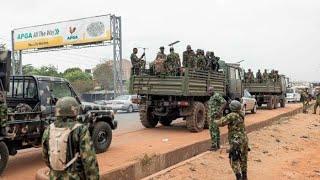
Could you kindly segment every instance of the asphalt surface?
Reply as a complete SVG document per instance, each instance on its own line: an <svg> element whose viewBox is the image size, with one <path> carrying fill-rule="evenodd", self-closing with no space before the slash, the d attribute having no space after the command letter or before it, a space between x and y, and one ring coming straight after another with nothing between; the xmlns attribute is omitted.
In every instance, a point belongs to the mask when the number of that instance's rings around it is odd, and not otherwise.
<svg viewBox="0 0 320 180"><path fill-rule="evenodd" d="M139 115L139 113L137 112L129 113L120 111L119 113L118 111L116 115L115 113L115 120L119 121L118 122L118 128L114 131L114 135L126 133L136 131L144 128L140 122Z"/></svg>

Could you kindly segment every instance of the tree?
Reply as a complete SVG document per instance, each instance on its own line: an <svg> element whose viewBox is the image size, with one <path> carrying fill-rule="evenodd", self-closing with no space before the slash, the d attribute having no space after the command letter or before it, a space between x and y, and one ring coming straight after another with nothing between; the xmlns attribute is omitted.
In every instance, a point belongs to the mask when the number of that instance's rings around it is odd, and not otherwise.
<svg viewBox="0 0 320 180"><path fill-rule="evenodd" d="M96 66L93 72L94 79L106 90L113 90L113 77L112 64L107 62L106 62L96 65Z"/></svg>
<svg viewBox="0 0 320 180"><path fill-rule="evenodd" d="M27 65L23 65L22 69L23 75L33 75L35 73L36 69L35 67L34 67L30 64L25 64Z"/></svg>
<svg viewBox="0 0 320 180"><path fill-rule="evenodd" d="M83 72L80 68L74 67L76 68L70 68L65 70L63 74L63 77L68 80L69 80L73 87L80 93L87 92L93 89L93 84L92 77L89 73Z"/></svg>
<svg viewBox="0 0 320 180"><path fill-rule="evenodd" d="M59 73L57 68L53 65L50 65L46 66L41 66L38 70L37 68L34 70L32 75L50 76L56 77L60 77L62 76L61 73Z"/></svg>

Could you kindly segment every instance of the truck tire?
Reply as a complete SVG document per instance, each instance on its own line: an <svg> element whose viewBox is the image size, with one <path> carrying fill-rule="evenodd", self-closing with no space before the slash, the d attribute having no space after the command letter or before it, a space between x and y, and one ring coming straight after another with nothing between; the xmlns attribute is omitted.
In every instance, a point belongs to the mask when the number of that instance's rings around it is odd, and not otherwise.
<svg viewBox="0 0 320 180"><path fill-rule="evenodd" d="M274 109L274 99L272 96L270 100L267 104L267 109L270 110Z"/></svg>
<svg viewBox="0 0 320 180"><path fill-rule="evenodd" d="M204 128L207 129L208 129L210 124L210 120L209 113L208 114L209 107L208 102L206 102L204 103L205 111L205 121Z"/></svg>
<svg viewBox="0 0 320 180"><path fill-rule="evenodd" d="M107 122L102 121L98 121L94 126L93 132L92 135L92 139L93 145L95 149L96 153L102 153L106 151L109 147L111 143L112 139L112 130L110 126Z"/></svg>
<svg viewBox="0 0 320 180"><path fill-rule="evenodd" d="M141 107L140 112L140 120L143 126L147 128L152 128L156 127L156 126L158 123L158 119L153 116L152 113L152 109L148 108L148 110L145 108Z"/></svg>
<svg viewBox="0 0 320 180"><path fill-rule="evenodd" d="M252 114L256 114L257 110L257 105L256 103L251 111Z"/></svg>
<svg viewBox="0 0 320 180"><path fill-rule="evenodd" d="M203 104L204 103L198 102L194 102L192 105L191 109L192 111L191 115L187 116L186 123L188 129L192 132L199 132L203 130L205 122L205 108Z"/></svg>
<svg viewBox="0 0 320 180"><path fill-rule="evenodd" d="M9 157L9 152L7 147L5 143L4 142L0 142L0 175L2 174L5 169L6 168Z"/></svg>
<svg viewBox="0 0 320 180"><path fill-rule="evenodd" d="M281 99L280 101L280 105L283 109L285 107L286 103L284 99Z"/></svg>
<svg viewBox="0 0 320 180"><path fill-rule="evenodd" d="M278 103L279 103L277 99L275 97L274 99L274 103L273 108L276 109L278 108Z"/></svg>

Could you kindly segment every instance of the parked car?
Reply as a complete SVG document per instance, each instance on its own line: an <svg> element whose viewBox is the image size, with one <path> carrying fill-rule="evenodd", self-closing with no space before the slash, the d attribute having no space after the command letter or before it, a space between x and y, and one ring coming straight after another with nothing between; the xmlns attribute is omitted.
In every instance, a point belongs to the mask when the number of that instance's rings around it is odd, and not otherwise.
<svg viewBox="0 0 320 180"><path fill-rule="evenodd" d="M117 112L119 110L126 111L129 113L140 110L139 109L139 103L140 97L137 95L122 95L117 97L113 100L110 100L105 102L107 107L109 107L115 112Z"/></svg>
<svg viewBox="0 0 320 180"><path fill-rule="evenodd" d="M247 89L245 89L244 92L244 94L241 100L242 102L242 106L243 112L251 111L251 113L256 113L257 111L257 102L255 98L251 95Z"/></svg>
<svg viewBox="0 0 320 180"><path fill-rule="evenodd" d="M286 98L288 102L300 102L301 96L301 95L298 89L296 88L288 88L286 94Z"/></svg>

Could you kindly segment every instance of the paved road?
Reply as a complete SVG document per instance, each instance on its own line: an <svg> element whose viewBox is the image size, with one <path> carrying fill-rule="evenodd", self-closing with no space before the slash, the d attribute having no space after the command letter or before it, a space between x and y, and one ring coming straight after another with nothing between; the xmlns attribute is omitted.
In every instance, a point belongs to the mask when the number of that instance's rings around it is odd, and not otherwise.
<svg viewBox="0 0 320 180"><path fill-rule="evenodd" d="M115 120L119 121L118 122L118 128L114 132L115 135L120 134L136 131L142 129L143 127L140 122L139 117L139 113L137 112L130 113L122 112L118 112L115 116Z"/></svg>

